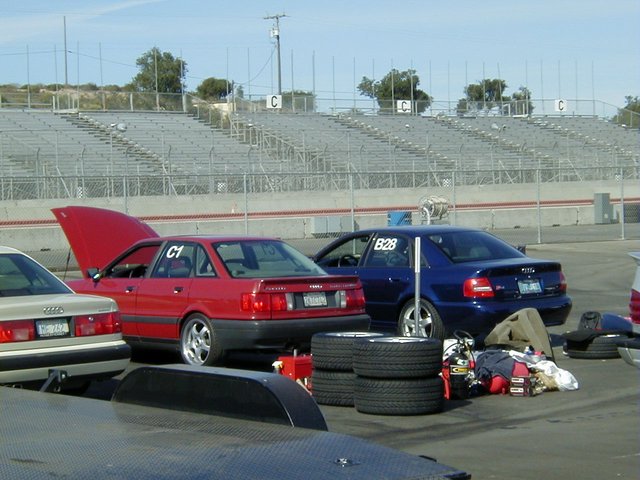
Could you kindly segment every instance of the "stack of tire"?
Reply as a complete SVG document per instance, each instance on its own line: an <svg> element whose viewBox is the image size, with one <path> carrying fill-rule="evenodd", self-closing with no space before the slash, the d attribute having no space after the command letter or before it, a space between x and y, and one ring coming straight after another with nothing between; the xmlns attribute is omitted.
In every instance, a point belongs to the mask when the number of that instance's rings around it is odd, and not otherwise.
<svg viewBox="0 0 640 480"><path fill-rule="evenodd" d="M564 351L569 358L580 359L611 359L620 358L618 347L618 343L629 338L627 335L616 332L609 333L603 332L580 330L564 333L565 340Z"/></svg>
<svg viewBox="0 0 640 480"><path fill-rule="evenodd" d="M623 341L629 339L630 332L626 331L627 323L623 320L617 323L617 318L608 316L603 325L603 316L598 312L593 311L583 312L580 318L577 330L563 334L565 340L564 351L570 358L581 359L611 359L620 358L620 354L618 348L618 344Z"/></svg>
<svg viewBox="0 0 640 480"><path fill-rule="evenodd" d="M311 385L313 396L318 404L336 406L354 406L354 392L356 376L353 369L354 341L358 340L382 337L382 333L366 332L326 332L313 335L311 341L312 367Z"/></svg>
<svg viewBox="0 0 640 480"><path fill-rule="evenodd" d="M444 401L444 383L441 377L443 345L439 339L427 337L400 337L385 336L354 339L353 370L355 374L354 403L356 410L362 413L382 415L418 415L442 412Z"/></svg>

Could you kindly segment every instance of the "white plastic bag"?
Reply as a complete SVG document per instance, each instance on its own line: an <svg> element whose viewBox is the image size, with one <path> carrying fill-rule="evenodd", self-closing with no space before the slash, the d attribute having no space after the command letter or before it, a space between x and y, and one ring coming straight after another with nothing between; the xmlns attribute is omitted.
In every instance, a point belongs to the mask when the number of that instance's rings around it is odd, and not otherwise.
<svg viewBox="0 0 640 480"><path fill-rule="evenodd" d="M572 374L566 370L558 368L554 362L547 360L542 360L529 367L535 371L539 371L553 378L556 382L560 391L567 391L578 390L579 386L577 379Z"/></svg>
<svg viewBox="0 0 640 480"><path fill-rule="evenodd" d="M552 378L556 383L559 391L571 391L579 389L579 384L576 378L569 372L567 370L561 369L552 361L548 360L541 360L536 356L528 355L512 350L509 353L515 360L526 363L531 372L541 372L547 376Z"/></svg>

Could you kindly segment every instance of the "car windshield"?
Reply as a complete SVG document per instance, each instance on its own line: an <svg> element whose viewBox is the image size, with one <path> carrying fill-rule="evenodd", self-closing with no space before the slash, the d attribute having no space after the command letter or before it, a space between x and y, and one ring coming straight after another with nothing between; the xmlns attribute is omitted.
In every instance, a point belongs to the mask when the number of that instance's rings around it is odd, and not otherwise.
<svg viewBox="0 0 640 480"><path fill-rule="evenodd" d="M305 255L286 243L278 240L240 240L214 243L213 247L221 259L230 275L236 278L262 278L319 275L327 275L324 271Z"/></svg>
<svg viewBox="0 0 640 480"><path fill-rule="evenodd" d="M0 296L5 297L52 294L62 294L71 293L71 290L58 278L36 262L24 255L11 253L0 255Z"/></svg>
<svg viewBox="0 0 640 480"><path fill-rule="evenodd" d="M427 239L433 243L454 263L516 258L524 257L525 255L512 246L491 234L481 231L454 231L428 235Z"/></svg>

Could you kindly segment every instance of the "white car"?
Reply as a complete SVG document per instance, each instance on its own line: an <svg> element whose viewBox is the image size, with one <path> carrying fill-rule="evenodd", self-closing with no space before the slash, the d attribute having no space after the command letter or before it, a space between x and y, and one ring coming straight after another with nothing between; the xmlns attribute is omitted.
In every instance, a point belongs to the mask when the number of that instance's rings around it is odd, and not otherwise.
<svg viewBox="0 0 640 480"><path fill-rule="evenodd" d="M618 351L623 359L629 364L640 368L640 252L631 252L629 255L634 258L637 264L635 276L631 289L631 294L629 308L630 318L632 326L634 337L629 339L618 342Z"/></svg>
<svg viewBox="0 0 640 480"><path fill-rule="evenodd" d="M122 324L117 304L113 300L103 297L76 294L52 273L32 258L16 249L0 246L0 385L39 388L52 386L51 390L72 391L82 391L94 380L107 379L122 373L129 364L131 352L130 347L123 341L121 332Z"/></svg>

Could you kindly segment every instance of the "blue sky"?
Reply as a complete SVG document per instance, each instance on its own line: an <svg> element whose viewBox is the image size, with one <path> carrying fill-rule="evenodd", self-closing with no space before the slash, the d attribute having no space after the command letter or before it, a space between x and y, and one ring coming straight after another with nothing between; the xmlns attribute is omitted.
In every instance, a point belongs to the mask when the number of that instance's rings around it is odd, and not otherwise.
<svg viewBox="0 0 640 480"><path fill-rule="evenodd" d="M325 0L321 2L282 0L195 1L139 0L94 1L86 0L0 0L0 84L26 84L63 82L66 74L69 83L126 84L138 73L134 61L153 46L184 59L188 66L187 89L192 91L207 77L228 78L243 86L245 94L264 95L277 91L277 71L271 30L274 21L263 17L285 14L280 21L283 90L313 90L319 98L357 98L355 87L364 76L379 79L391 69L415 69L421 80L420 87L435 98L435 102L454 102L463 95L464 86L488 78L506 79L509 94L526 85L535 98L594 99L618 106L624 105L625 95L640 96L640 0L493 1L361 0ZM64 55L65 30L68 54Z"/></svg>

